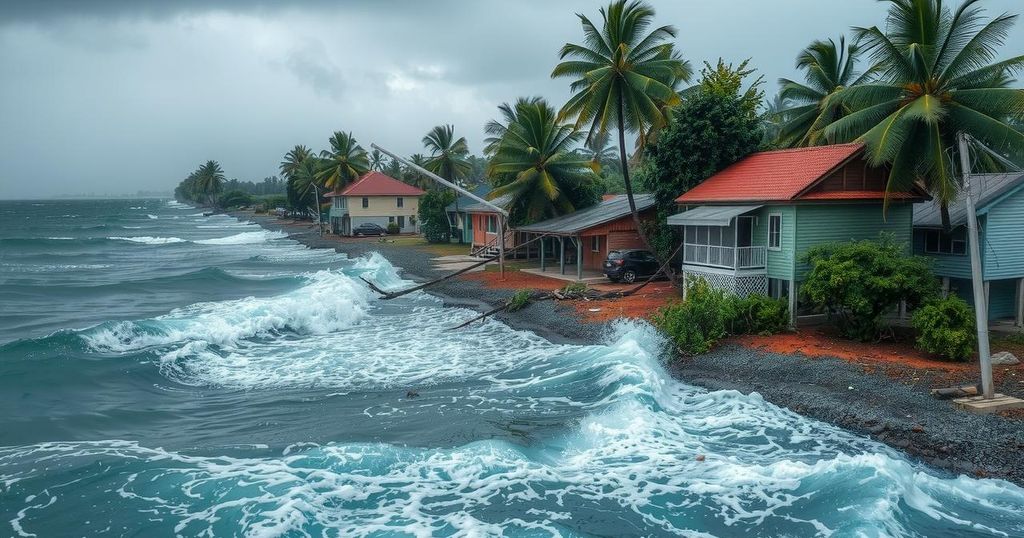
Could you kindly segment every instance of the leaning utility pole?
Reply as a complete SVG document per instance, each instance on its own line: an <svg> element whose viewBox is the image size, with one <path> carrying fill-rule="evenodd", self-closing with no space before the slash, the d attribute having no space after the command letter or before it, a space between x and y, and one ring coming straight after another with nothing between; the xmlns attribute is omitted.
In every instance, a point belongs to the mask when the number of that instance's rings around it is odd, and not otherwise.
<svg viewBox="0 0 1024 538"><path fill-rule="evenodd" d="M412 162L389 151L375 144L371 144L372 149L376 149L389 156L401 163L415 170L439 183L456 191L496 211L499 215L498 222L498 229L500 236L498 243L499 255L499 267L501 278L504 281L504 230L506 229L508 214L506 210L439 176L419 166Z"/></svg>
<svg viewBox="0 0 1024 538"><path fill-rule="evenodd" d="M959 153L963 177L962 188L965 196L968 230L968 241L972 278L972 287L978 339L979 357L981 369L983 399L994 399L994 389L988 330L988 298L985 293L977 216L971 185L971 169L969 151L969 139L967 134L960 132L958 136Z"/></svg>

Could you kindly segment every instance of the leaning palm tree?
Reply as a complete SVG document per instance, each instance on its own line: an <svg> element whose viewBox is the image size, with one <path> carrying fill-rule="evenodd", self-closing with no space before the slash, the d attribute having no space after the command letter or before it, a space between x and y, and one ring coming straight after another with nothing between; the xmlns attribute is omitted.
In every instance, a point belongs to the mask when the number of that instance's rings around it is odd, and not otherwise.
<svg viewBox="0 0 1024 538"><path fill-rule="evenodd" d="M512 178L489 194L491 198L509 195L510 220L517 223L530 222L574 211L594 202L595 170L600 167L574 151L584 136L571 126L558 122L554 109L543 100L520 100L515 109L515 121L507 125L506 132L498 146L489 166L488 175Z"/></svg>
<svg viewBox="0 0 1024 538"><path fill-rule="evenodd" d="M678 56L671 41L677 33L672 26L661 26L647 33L655 14L653 8L638 1L616 0L601 10L602 24L598 26L585 16L579 15L583 28L585 45L568 43L561 49L560 56L563 60L552 72L552 77L573 77L571 88L574 94L561 110L560 118L574 118L576 129L588 129L588 139L602 132L617 129L620 161L626 193L634 222L638 230L642 230L634 199L629 172L625 133L636 132L640 145L649 139L649 135L667 124L665 109L680 103L680 97L675 89L681 81L688 81L693 72L690 66ZM641 232L642 239L649 244L645 234Z"/></svg>
<svg viewBox="0 0 1024 538"><path fill-rule="evenodd" d="M380 152L380 150L374 149L369 155L368 161L370 169L376 171L383 171L385 167L385 159L383 153Z"/></svg>
<svg viewBox="0 0 1024 538"><path fill-rule="evenodd" d="M401 179L405 182L422 189L427 190L439 186L435 181L411 167L404 167ZM417 153L409 156L409 162L421 168L426 168L427 158L422 154Z"/></svg>
<svg viewBox="0 0 1024 538"><path fill-rule="evenodd" d="M837 43L831 39L826 41L816 40L801 52L797 59L797 68L804 71L806 83L801 83L785 78L778 79L781 86L780 97L785 101L785 108L779 112L787 118L780 126L776 141L778 145L785 147L801 147L827 144L823 131L827 126L851 112L851 107L832 97L844 88L863 83L871 74L871 70L860 75L856 71L856 66L861 50L857 42L847 45L844 35Z"/></svg>
<svg viewBox="0 0 1024 538"><path fill-rule="evenodd" d="M869 161L874 165L889 164L888 191L900 190L919 180L941 203L944 223L948 223L948 206L958 191L953 153L957 133L962 132L1018 162L1024 161L1024 135L1012 127L1011 122L1024 117L1024 90L1008 87L1010 75L1024 69L1024 55L993 62L1017 16L1005 14L986 20L977 6L978 0L965 0L955 12L944 8L940 0L891 0L886 32L876 27L855 29L861 42L870 53L879 74L876 81L843 89L837 95L838 101L856 111L825 128L825 136L834 143L858 139L866 144Z"/></svg>
<svg viewBox="0 0 1024 538"><path fill-rule="evenodd" d="M291 177L302 161L314 155L309 148L303 145L296 145L293 149L286 153L284 158L279 165L279 169L281 173L286 179Z"/></svg>
<svg viewBox="0 0 1024 538"><path fill-rule="evenodd" d="M426 159L424 167L431 172L447 180L455 182L465 177L471 171L471 166L467 159L469 153L467 141L464 137L455 138L454 128L451 124L434 127L422 140L424 146L432 155Z"/></svg>
<svg viewBox="0 0 1024 538"><path fill-rule="evenodd" d="M359 145L351 133L335 132L329 141L332 149L320 151L323 164L318 176L324 186L329 189L338 189L354 181L369 170L370 166L366 151Z"/></svg>

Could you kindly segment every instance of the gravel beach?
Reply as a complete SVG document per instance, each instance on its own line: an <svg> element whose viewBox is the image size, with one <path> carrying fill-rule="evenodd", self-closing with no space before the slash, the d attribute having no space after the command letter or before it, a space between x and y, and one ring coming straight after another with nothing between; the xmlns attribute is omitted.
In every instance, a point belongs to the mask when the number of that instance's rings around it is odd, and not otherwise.
<svg viewBox="0 0 1024 538"><path fill-rule="evenodd" d="M928 393L928 382L910 384L894 380L881 370L871 371L853 362L830 358L808 358L798 354L780 354L727 343L702 356L671 361L668 369L681 381L715 390L731 389L745 393L757 392L768 401L798 413L868 435L929 464L954 474L1005 479L1024 486L1024 419L974 414L956 410L951 402L934 399ZM285 231L292 238L314 248L330 248L354 256L379 251L409 279L423 281L443 275L432 266L430 253L409 246L397 246L368 239L340 241L335 237L322 238L307 224L294 224L269 216L237 213L268 229ZM601 344L608 331L607 325L582 321L572 308L546 300L515 313L501 313L495 317L515 328L533 331L555 343ZM429 291L449 304L483 311L502 304L514 291L489 289L474 281L455 279L431 287Z"/></svg>

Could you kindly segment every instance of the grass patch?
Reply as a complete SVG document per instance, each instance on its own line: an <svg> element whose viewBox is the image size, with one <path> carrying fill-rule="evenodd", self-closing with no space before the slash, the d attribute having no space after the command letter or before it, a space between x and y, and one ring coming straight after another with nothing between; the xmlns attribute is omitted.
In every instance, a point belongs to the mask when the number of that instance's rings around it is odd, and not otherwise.
<svg viewBox="0 0 1024 538"><path fill-rule="evenodd" d="M506 260L505 265L505 271L519 271L533 266L529 263L524 261L517 262ZM488 272L499 272L500 268L496 260L491 264L486 265L484 270Z"/></svg>
<svg viewBox="0 0 1024 538"><path fill-rule="evenodd" d="M471 247L467 244L447 243L428 243L422 236L416 235L414 236L391 236L387 237L388 243L398 246L404 246L416 248L429 252L437 256L464 255L468 255Z"/></svg>

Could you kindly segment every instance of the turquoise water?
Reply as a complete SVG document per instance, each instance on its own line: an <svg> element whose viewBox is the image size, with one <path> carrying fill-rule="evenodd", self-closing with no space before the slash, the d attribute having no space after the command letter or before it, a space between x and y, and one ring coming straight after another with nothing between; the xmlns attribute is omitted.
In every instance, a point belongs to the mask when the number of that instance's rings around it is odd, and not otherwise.
<svg viewBox="0 0 1024 538"><path fill-rule="evenodd" d="M775 407L756 396L727 391L710 392L672 380L660 364L661 340L648 325L623 323L609 327L606 346L557 345L493 321L452 332L445 330L474 315L421 293L387 302L376 300L357 276L396 288L406 285L387 261L378 255L355 259L304 247L278 234L228 216L203 217L199 210L168 201L0 202L0 461L0 536L653 536L1024 536L1024 490L1002 481L950 476L910 461L878 443Z"/></svg>

